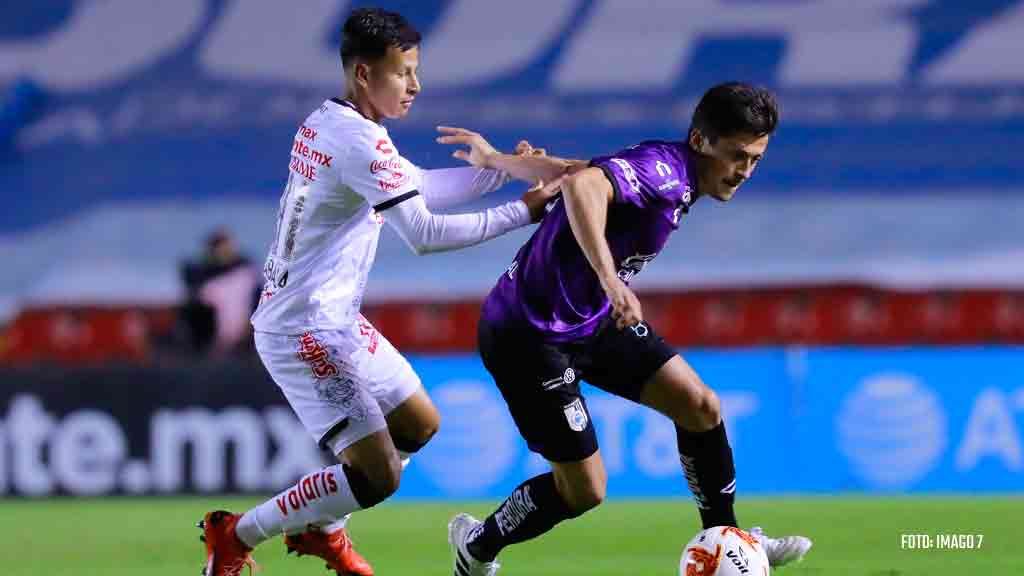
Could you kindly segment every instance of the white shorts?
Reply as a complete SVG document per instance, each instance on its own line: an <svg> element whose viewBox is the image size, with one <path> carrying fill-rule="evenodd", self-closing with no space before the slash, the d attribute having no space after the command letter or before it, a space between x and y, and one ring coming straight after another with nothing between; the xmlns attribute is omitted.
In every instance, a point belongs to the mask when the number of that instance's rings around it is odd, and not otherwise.
<svg viewBox="0 0 1024 576"><path fill-rule="evenodd" d="M285 335L255 332L255 346L264 365L281 390L302 423L319 445L337 454L355 442L387 427L385 416L401 404L421 387L421 382L406 359L361 315L359 321L348 329L309 332L297 335Z"/></svg>

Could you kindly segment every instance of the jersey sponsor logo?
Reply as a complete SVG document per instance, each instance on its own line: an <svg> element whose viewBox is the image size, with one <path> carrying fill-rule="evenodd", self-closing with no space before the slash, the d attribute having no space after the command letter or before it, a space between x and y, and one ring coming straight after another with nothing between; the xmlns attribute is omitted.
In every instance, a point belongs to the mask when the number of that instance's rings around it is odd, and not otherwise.
<svg viewBox="0 0 1024 576"><path fill-rule="evenodd" d="M674 209L672 219L674 225L678 225L680 219L683 212L684 212L685 208L684 206L679 206Z"/></svg>
<svg viewBox="0 0 1024 576"><path fill-rule="evenodd" d="M577 432L581 432L586 429L589 419L585 409L580 398L576 398L572 403L563 407L563 411L569 425L570 429Z"/></svg>
<svg viewBox="0 0 1024 576"><path fill-rule="evenodd" d="M304 125L300 125L299 132L300 136L311 141L315 141L318 132L314 129L310 128L303 124Z"/></svg>
<svg viewBox="0 0 1024 576"><path fill-rule="evenodd" d="M679 179L672 179L658 186L658 191L666 191L678 187L681 183Z"/></svg>
<svg viewBox="0 0 1024 576"><path fill-rule="evenodd" d="M298 511L311 503L324 497L338 492L338 485L333 471L327 470L310 474L303 478L293 487L285 493L275 499L276 504L283 515L287 517L290 511Z"/></svg>
<svg viewBox="0 0 1024 576"><path fill-rule="evenodd" d="M400 181L378 179L378 183L380 188L383 192L392 192L400 189L407 182L407 178L403 177Z"/></svg>
<svg viewBox="0 0 1024 576"><path fill-rule="evenodd" d="M390 155L394 153L394 149L391 144L389 140L385 139L379 139L376 143L375 149L379 152L385 155Z"/></svg>
<svg viewBox="0 0 1024 576"><path fill-rule="evenodd" d="M382 160L372 160L369 166L371 174L377 176L378 185L383 192L392 192L400 189L408 182L410 177L400 157L395 157Z"/></svg>
<svg viewBox="0 0 1024 576"><path fill-rule="evenodd" d="M391 174L390 178L394 180L401 179L404 175L404 167L401 159L396 157L385 160L372 160L369 166L371 174L376 175L381 172L387 171Z"/></svg>
<svg viewBox="0 0 1024 576"><path fill-rule="evenodd" d="M642 254L638 253L624 259L620 264L617 275L623 282L627 282L642 271L645 266L657 256L657 253L649 254Z"/></svg>
<svg viewBox="0 0 1024 576"><path fill-rule="evenodd" d="M296 138L293 143L292 154L307 160L316 165L330 168L333 156L320 151L310 146L300 138Z"/></svg>
<svg viewBox="0 0 1024 576"><path fill-rule="evenodd" d="M337 367L331 359L328 352L319 340L311 332L306 332L299 337L299 349L297 354L299 358L309 366L314 377L318 379L330 378L338 375L339 371Z"/></svg>
<svg viewBox="0 0 1024 576"><path fill-rule="evenodd" d="M543 382L541 384L543 390L548 391L558 388L564 384L572 384L576 379L576 374L573 368L567 367L562 375Z"/></svg>
<svg viewBox="0 0 1024 576"><path fill-rule="evenodd" d="M672 171L670 166L666 163L660 160L658 160L655 165L655 168L659 176L663 178L667 178L672 175Z"/></svg>
<svg viewBox="0 0 1024 576"><path fill-rule="evenodd" d="M664 161L658 160L655 165L655 169L658 175L663 179L667 179L666 181L657 187L658 191L666 191L679 186L682 182L677 178L668 179L673 175L673 172L670 166Z"/></svg>
<svg viewBox="0 0 1024 576"><path fill-rule="evenodd" d="M548 391L555 389L561 386L565 383L563 376L559 376L543 382L541 384L543 390Z"/></svg>
<svg viewBox="0 0 1024 576"><path fill-rule="evenodd" d="M510 280L514 280L514 275L517 270L518 266L518 261L514 261L506 270L506 275Z"/></svg>
<svg viewBox="0 0 1024 576"><path fill-rule="evenodd" d="M369 322L362 318L358 323L360 335L367 339L366 349L371 354L375 354L379 341L379 333Z"/></svg>
<svg viewBox="0 0 1024 576"><path fill-rule="evenodd" d="M633 167L628 161L618 158L612 158L610 161L619 167L625 179L634 192L640 192L640 184Z"/></svg>
<svg viewBox="0 0 1024 576"><path fill-rule="evenodd" d="M292 156L289 166L290 170L308 180L315 181L317 180L316 166L313 165L296 156Z"/></svg>

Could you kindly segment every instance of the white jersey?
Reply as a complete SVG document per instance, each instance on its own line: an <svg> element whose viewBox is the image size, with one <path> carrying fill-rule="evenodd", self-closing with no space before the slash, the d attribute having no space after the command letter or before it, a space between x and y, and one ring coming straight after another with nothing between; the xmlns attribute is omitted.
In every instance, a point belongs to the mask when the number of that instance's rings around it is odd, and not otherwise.
<svg viewBox="0 0 1024 576"><path fill-rule="evenodd" d="M384 127L364 117L357 111L339 100L328 100L309 116L297 131L292 147L287 185L281 198L275 236L264 267L266 281L258 307L251 319L256 331L291 334L312 330L340 329L355 323L384 221L383 209L419 188L421 177L419 169L399 154Z"/></svg>
<svg viewBox="0 0 1024 576"><path fill-rule="evenodd" d="M311 114L297 131L291 150L288 181L281 199L275 235L264 268L266 282L252 322L257 332L293 334L319 330L343 330L356 324L370 268L373 264L385 210L398 235L418 254L460 248L476 244L530 223L532 217L524 201L518 200L473 213L457 214L432 214L429 209L457 205L497 189L509 179L504 172L468 167L422 171L399 154L384 127L366 118L347 103L332 98Z"/></svg>

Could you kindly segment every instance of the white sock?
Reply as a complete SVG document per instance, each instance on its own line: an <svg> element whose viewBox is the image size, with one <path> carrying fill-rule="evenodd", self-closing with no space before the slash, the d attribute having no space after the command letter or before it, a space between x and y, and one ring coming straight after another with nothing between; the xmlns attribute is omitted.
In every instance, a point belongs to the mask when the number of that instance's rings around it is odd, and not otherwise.
<svg viewBox="0 0 1024 576"><path fill-rule="evenodd" d="M308 475L299 480L297 484L244 514L237 524L236 533L241 541L251 547L255 547L262 542L283 533L292 534L304 532L309 525L328 525L344 520L347 515L361 508L353 495L341 465L337 464Z"/></svg>
<svg viewBox="0 0 1024 576"><path fill-rule="evenodd" d="M327 535L346 528L348 521L352 514L347 514L338 519L325 522L318 525L319 529ZM409 463L411 454L399 450L398 453L401 460L401 464L403 471Z"/></svg>
<svg viewBox="0 0 1024 576"><path fill-rule="evenodd" d="M328 522L319 526L320 531L329 534L333 533L346 528L348 521L352 514L347 514L339 519Z"/></svg>

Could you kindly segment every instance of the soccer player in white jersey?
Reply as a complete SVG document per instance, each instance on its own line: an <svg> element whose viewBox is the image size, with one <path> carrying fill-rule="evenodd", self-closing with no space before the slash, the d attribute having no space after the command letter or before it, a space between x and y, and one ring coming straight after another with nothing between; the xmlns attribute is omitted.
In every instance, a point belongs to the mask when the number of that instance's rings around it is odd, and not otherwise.
<svg viewBox="0 0 1024 576"><path fill-rule="evenodd" d="M287 185L281 199L277 228L265 266L266 285L253 319L256 347L262 361L315 441L338 456L339 463L311 473L283 492L241 515L219 510L208 513L200 523L207 550L206 576L234 576L254 563L249 552L261 543L283 533L288 551L319 556L340 574L373 575L372 567L354 551L344 528L348 514L378 504L398 489L403 460L423 446L438 429L439 415L408 362L360 313L360 305L383 223L388 222L417 254L474 245L540 219L557 186L531 188L519 200L475 213L437 216L429 210L479 197L509 180L502 172L468 167L423 171L401 156L380 121L405 117L420 89L417 74L420 34L398 14L376 9L358 9L344 22L341 57L346 79L346 98L327 100L302 123L292 144Z"/></svg>

